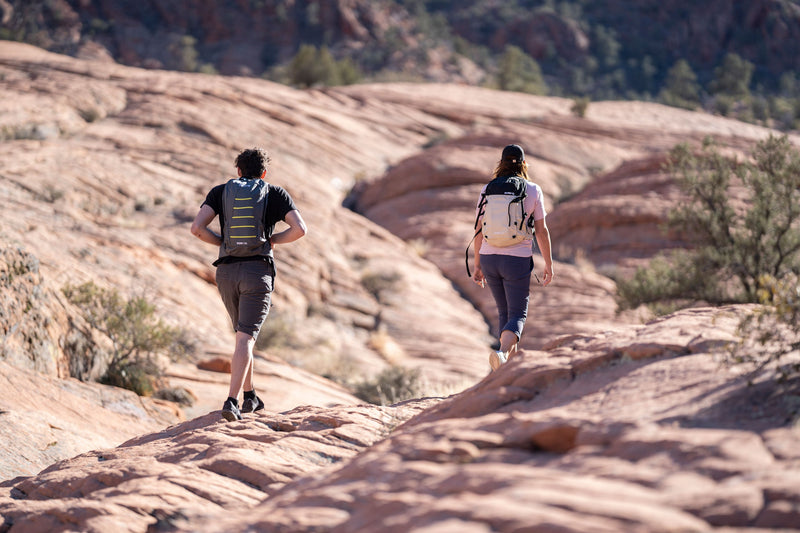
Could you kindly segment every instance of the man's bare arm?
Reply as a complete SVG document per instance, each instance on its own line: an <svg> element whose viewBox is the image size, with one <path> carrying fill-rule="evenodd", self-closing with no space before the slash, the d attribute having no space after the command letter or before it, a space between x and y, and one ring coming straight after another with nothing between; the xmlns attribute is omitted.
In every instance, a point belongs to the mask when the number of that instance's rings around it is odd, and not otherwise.
<svg viewBox="0 0 800 533"><path fill-rule="evenodd" d="M191 233L204 242L211 244L218 245L222 244L222 239L220 235L209 229L208 226L216 216L216 214L212 208L207 204L203 204L200 209L193 222L191 228Z"/></svg>
<svg viewBox="0 0 800 533"><path fill-rule="evenodd" d="M306 225L298 210L292 210L285 216L284 220L290 227L278 233L273 234L271 240L271 244L286 244L297 240L306 235L307 231Z"/></svg>

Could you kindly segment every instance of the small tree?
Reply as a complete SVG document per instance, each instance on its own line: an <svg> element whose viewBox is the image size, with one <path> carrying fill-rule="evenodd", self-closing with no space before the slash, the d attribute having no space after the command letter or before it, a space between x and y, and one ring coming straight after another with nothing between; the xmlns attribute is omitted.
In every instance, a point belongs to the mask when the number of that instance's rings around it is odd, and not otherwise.
<svg viewBox="0 0 800 533"><path fill-rule="evenodd" d="M618 293L620 309L632 308L642 304L663 304L669 301L703 301L713 304L758 302L762 276L767 275L779 280L787 275L800 273L800 154L787 137L770 137L756 145L750 161L739 161L723 156L709 138L704 143L702 153L696 154L685 144L672 149L670 170L687 196L687 200L670 212L668 226L686 236L690 248L659 257L647 268L639 269L631 280L620 281ZM735 205L730 193L734 183L743 187L747 197L743 206Z"/></svg>
<svg viewBox="0 0 800 533"><path fill-rule="evenodd" d="M716 111L723 115L727 116L732 114L741 116L742 118L751 117L752 113L750 100L751 96L749 87L754 69L754 65L735 54L731 53L725 56L722 62L714 71L714 78L709 85L710 92L715 96L714 104Z"/></svg>
<svg viewBox="0 0 800 533"><path fill-rule="evenodd" d="M319 81L316 69L316 65L317 49L312 45L302 45L298 52L290 62L288 72L291 83L306 87L311 86Z"/></svg>
<svg viewBox="0 0 800 533"><path fill-rule="evenodd" d="M547 94L547 87L543 78L540 66L535 60L518 47L509 44L501 57L497 77L499 89L542 95Z"/></svg>
<svg viewBox="0 0 800 533"><path fill-rule="evenodd" d="M697 77L689 64L685 59L681 59L674 64L668 72L665 84L659 96L660 99L664 104L691 110L696 109L700 104L700 87L697 81Z"/></svg>
<svg viewBox="0 0 800 533"><path fill-rule="evenodd" d="M709 88L712 94L728 96L734 99L744 99L750 97L750 92L749 87L754 69L754 65L748 61L733 53L729 53L724 57L722 62L714 71L714 78L710 84Z"/></svg>
<svg viewBox="0 0 800 533"><path fill-rule="evenodd" d="M141 296L125 299L115 290L102 288L90 281L76 287L69 285L62 289L69 301L81 309L85 318L90 325L104 334L110 339L112 346L107 372L101 381L105 383L133 390L141 395L150 395L154 388L154 378L160 374L160 369L153 356L157 353L169 349L176 349L182 343L182 333L179 329L171 327L155 316L155 307Z"/></svg>
<svg viewBox="0 0 800 533"><path fill-rule="evenodd" d="M288 75L290 83L304 87L311 87L317 85L330 86L355 83L361 79L361 73L356 64L349 57L337 62L328 48L324 46L319 49L312 45L303 45L295 56L290 62L288 68Z"/></svg>
<svg viewBox="0 0 800 533"><path fill-rule="evenodd" d="M182 35L180 39L169 47L178 69L187 72L193 72L198 70L198 53L196 47L197 39L190 35Z"/></svg>

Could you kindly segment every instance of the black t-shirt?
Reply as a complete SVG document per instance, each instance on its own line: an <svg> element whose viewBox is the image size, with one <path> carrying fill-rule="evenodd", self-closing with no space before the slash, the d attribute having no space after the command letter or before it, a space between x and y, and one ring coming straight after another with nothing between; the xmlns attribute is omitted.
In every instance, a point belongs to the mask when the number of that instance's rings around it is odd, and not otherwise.
<svg viewBox="0 0 800 533"><path fill-rule="evenodd" d="M282 221L289 212L297 209L292 199L286 190L279 186L268 184L267 200L267 204L264 215L264 225L267 238L272 236L275 226L278 221ZM222 201L225 184L220 184L211 189L202 205L209 205L219 217L222 231L224 231L224 217L221 216L222 212ZM245 260L258 259L262 256L257 256L253 258L245 257L240 258L228 256L217 261L220 262L229 262Z"/></svg>

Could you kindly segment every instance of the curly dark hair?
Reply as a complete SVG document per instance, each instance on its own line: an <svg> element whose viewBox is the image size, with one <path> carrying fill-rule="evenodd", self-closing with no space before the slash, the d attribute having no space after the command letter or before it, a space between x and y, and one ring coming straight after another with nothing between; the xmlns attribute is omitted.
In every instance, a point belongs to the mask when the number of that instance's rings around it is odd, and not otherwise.
<svg viewBox="0 0 800 533"><path fill-rule="evenodd" d="M256 148L243 150L236 158L235 163L236 167L240 169L243 177L261 177L271 160L264 149Z"/></svg>

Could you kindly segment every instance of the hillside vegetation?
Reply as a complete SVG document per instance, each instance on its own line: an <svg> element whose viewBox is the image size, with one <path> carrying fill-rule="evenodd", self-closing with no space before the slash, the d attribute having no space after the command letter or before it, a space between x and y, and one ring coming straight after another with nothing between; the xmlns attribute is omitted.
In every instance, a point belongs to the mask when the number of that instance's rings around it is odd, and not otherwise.
<svg viewBox="0 0 800 533"><path fill-rule="evenodd" d="M106 57L133 66L266 77L299 86L353 83L362 80L454 81L512 90L596 100L621 99L655 100L681 107L698 108L787 130L797 129L800 112L800 6L796 0L714 0L700 3L684 0L625 2L614 0L514 0L499 2L484 0L391 0L371 1L271 0L204 3L188 0L170 2L103 0L88 3L77 0L45 1L12 0L2 4L0 38L24 41L59 52L88 57Z"/></svg>

